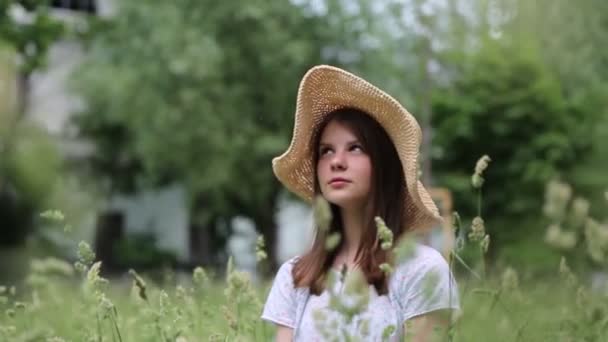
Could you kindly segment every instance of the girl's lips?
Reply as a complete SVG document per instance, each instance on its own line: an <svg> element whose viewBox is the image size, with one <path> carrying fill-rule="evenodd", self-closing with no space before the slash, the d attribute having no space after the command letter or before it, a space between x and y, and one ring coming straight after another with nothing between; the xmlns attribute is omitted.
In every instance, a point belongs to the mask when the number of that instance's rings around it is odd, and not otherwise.
<svg viewBox="0 0 608 342"><path fill-rule="evenodd" d="M340 177L336 177L332 178L329 182L329 184L340 181L341 182L346 182L350 183L351 181L348 179Z"/></svg>
<svg viewBox="0 0 608 342"><path fill-rule="evenodd" d="M331 181L329 185L333 188L341 188L347 185L350 182L343 180L338 180L334 181Z"/></svg>

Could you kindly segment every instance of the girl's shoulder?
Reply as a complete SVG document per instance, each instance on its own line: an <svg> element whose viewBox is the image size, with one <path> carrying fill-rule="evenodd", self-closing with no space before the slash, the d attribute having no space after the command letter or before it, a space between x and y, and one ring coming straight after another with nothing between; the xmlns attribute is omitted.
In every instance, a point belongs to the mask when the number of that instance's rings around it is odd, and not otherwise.
<svg viewBox="0 0 608 342"><path fill-rule="evenodd" d="M392 279L398 282L401 282L407 279L417 278L426 274L440 272L440 273L447 272L449 273L449 266L442 254L435 249L424 244L416 243L410 255L409 255L395 267Z"/></svg>
<svg viewBox="0 0 608 342"><path fill-rule="evenodd" d="M441 253L429 246L417 244L409 257L398 265L391 276L389 284L389 291L393 301L397 303L401 321L405 321L413 317L433 311L443 309L459 309L459 296L458 287L453 276L448 263Z"/></svg>
<svg viewBox="0 0 608 342"><path fill-rule="evenodd" d="M438 251L432 247L419 243L414 243L413 249L411 254L401 262L398 266L407 268L408 267L412 267L420 265L430 265L438 263L442 264L446 261L442 254Z"/></svg>
<svg viewBox="0 0 608 342"><path fill-rule="evenodd" d="M275 281L290 282L293 286L293 277L292 275L293 269L297 261L299 260L300 256L294 256L283 262L280 266L277 272Z"/></svg>

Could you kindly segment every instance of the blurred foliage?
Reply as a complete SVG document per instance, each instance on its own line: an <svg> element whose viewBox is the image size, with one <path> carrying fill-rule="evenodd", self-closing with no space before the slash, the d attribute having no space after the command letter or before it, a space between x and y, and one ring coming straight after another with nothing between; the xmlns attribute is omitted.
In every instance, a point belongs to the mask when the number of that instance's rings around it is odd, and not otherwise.
<svg viewBox="0 0 608 342"><path fill-rule="evenodd" d="M608 3L601 0L537 0L449 0L442 4L428 0L276 1L174 1L146 0L117 2L114 17L90 18L88 30L80 31L87 57L75 74L73 88L84 99L85 109L74 118L83 137L92 141L97 149L88 164L92 175L106 185L107 192L128 192L180 180L190 191L191 215L195 223L212 231L213 248L222 249L225 237L217 227L237 214L251 217L270 245L274 245L274 217L280 186L272 174L269 161L285 149L291 136L297 84L306 70L314 64L325 63L343 66L387 90L415 114L426 133L422 159L434 163L424 174L433 185L446 186L455 193L455 208L468 218L476 209L476 200L470 193L470 177L476 159L487 153L493 160L484 192L484 215L493 240L490 248L508 263L531 263L544 270L556 262L557 254L548 248L534 247L542 238L545 227L540 213L544 184L555 176L569 180L591 203L591 212L604 210L598 205L605 187L603 171L608 165L604 141L608 136L607 94L608 86L608 50L598 48L608 44ZM16 69L20 79L43 66L48 48L66 30L49 16L45 1L0 1L0 35L21 58ZM3 174L10 175L27 193L18 196L41 201L59 164L44 137L13 144L22 154L2 159ZM18 118L1 125L13 136ZM14 13L27 14L34 20L16 23ZM46 147L34 147L34 140Z"/></svg>
<svg viewBox="0 0 608 342"><path fill-rule="evenodd" d="M176 262L176 256L172 253L159 248L154 234L149 232L144 232L140 233L132 233L128 234L123 238L117 241L113 248L113 253L114 261L119 268L126 269L130 268L145 269L151 267L158 267L161 265L174 266Z"/></svg>
<svg viewBox="0 0 608 342"><path fill-rule="evenodd" d="M314 14L310 8L281 1L269 3L265 1L229 2L180 0L172 2L150 0L142 2L121 2L113 18L93 20L86 38L87 59L77 73L74 88L87 102L86 110L75 118L83 136L95 142L97 152L91 159L91 171L106 182L108 191L130 192L145 186L155 186L177 179L185 183L190 192L193 215L202 225L210 225L219 218L227 219L237 213L251 217L265 234L274 234L274 208L281 188L271 172L270 160L284 150L289 143L295 108L296 84L308 68L321 62L321 49L334 41L331 31L326 30L324 17Z"/></svg>
<svg viewBox="0 0 608 342"><path fill-rule="evenodd" d="M454 80L448 87L437 89L434 100L435 143L441 153L435 162L440 182L453 190L460 210L471 213L476 201L469 195L470 175L476 156L487 154L491 156L493 165L488 174L489 181L484 192L484 211L493 240L499 245L504 246L517 240L522 241L528 237L538 238L540 230L544 228L533 217L539 217L544 186L551 178L572 170L589 151L594 142L589 132L597 122L599 113L592 102L576 103L567 101L559 81L545 68L534 47L504 45L500 42L489 42L478 53L466 59Z"/></svg>
<svg viewBox="0 0 608 342"><path fill-rule="evenodd" d="M608 167L608 150L604 142L608 137L608 114L607 110L608 78L608 51L599 47L608 45L608 2L600 0L585 0L574 2L563 0L541 0L532 2L523 0L518 0L519 16L510 22L507 28L514 39L529 39L533 37L538 43L544 61L557 77L564 92L565 101L573 104L590 108L599 119L587 132L589 138L594 142L590 152L579 157L579 163L563 177L592 202L591 211L598 215L603 213L603 193L606 188L605 174L604 170Z"/></svg>
<svg viewBox="0 0 608 342"><path fill-rule="evenodd" d="M500 42L488 42L483 49L463 62L456 78L448 87L437 89L434 100L435 142L439 150L435 166L445 171L441 181L457 193L457 203L476 203L472 200L464 201L458 193L469 189L471 169L480 155L489 154L494 162L488 176L491 181L488 187L485 205L488 217L528 215L538 213L545 183L557 174L574 166L593 142L587 134L597 119L595 108L566 102L560 83L544 66L533 48L526 51L523 46L505 46ZM505 55L512 56L506 60Z"/></svg>
<svg viewBox="0 0 608 342"><path fill-rule="evenodd" d="M260 314L271 284L263 282L256 287L247 274L227 266L224 279L207 276L205 268L198 268L190 275L183 274L177 279L170 274L163 279L176 280L159 284L149 277L132 271L130 279L105 279L99 273L99 264L88 265L81 270L63 261L50 258L34 261L25 287L0 287L0 308L5 315L0 323L0 336L3 341L66 340L183 341L216 340L239 341L270 341L277 328L272 323L261 321ZM553 266L553 275L542 281L529 281L514 268L506 268L495 276L482 281L458 279L461 310L451 335L455 341L474 341L492 339L512 341L601 341L607 332L607 300L605 289L592 289L582 283L564 261L559 267ZM342 329L333 329L334 334L340 334ZM337 298L346 298L342 292ZM441 341L451 338L442 336Z"/></svg>
<svg viewBox="0 0 608 342"><path fill-rule="evenodd" d="M546 226L541 213L545 184L555 176L585 184L588 197L599 199L605 187L600 175L607 164L603 156L602 129L608 121L606 97L608 68L601 62L607 55L603 52L591 54L591 47L601 45L606 36L597 33L608 31L608 7L593 0L574 3L563 1L480 1L475 1L481 18L490 18L488 22L460 19L461 29L452 31L454 41L461 41L463 45L445 48L438 57L442 69L433 97L434 148L433 153L435 174L438 183L454 190L456 209L468 216L477 209L476 199L470 193L470 175L476 158L487 153L493 160L484 194L484 216L493 239L493 251L507 264L526 264L538 274L559 262L559 254L536 242L542 240Z"/></svg>
<svg viewBox="0 0 608 342"><path fill-rule="evenodd" d="M49 1L24 1L2 0L0 4L0 41L9 53L2 56L9 56L1 61L8 66L7 70L11 75L4 75L8 91L14 86L17 100L6 107L0 114L0 217L2 221L0 245L18 245L24 242L28 234L33 228L34 215L42 209L51 191L60 169L60 161L58 152L51 139L44 131L27 120L27 106L29 98L29 84L31 75L45 66L49 47L63 35L64 24L50 16Z"/></svg>
<svg viewBox="0 0 608 342"><path fill-rule="evenodd" d="M55 19L50 13L50 0L2 0L0 3L0 38L13 46L20 57L19 72L28 75L45 66L48 51L52 44L60 38L64 32L64 26L62 22Z"/></svg>
<svg viewBox="0 0 608 342"><path fill-rule="evenodd" d="M14 142L12 153L5 156L5 170L2 176L3 186L0 192L0 216L2 220L0 245L15 245L24 242L27 235L34 227L33 223L37 214L45 207L61 170L61 160L58 152L51 138L43 131L33 125L21 125L12 129L18 130L19 139Z"/></svg>

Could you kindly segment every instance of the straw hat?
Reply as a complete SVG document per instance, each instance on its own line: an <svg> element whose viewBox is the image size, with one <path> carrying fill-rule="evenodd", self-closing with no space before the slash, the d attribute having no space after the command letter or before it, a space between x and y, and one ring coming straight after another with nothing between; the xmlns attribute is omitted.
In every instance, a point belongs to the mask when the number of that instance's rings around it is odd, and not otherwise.
<svg viewBox="0 0 608 342"><path fill-rule="evenodd" d="M306 73L301 81L298 92L293 135L290 145L286 152L272 160L273 170L280 182L289 190L308 202L312 202L314 190L313 154L309 147L310 138L326 115L335 110L346 107L356 108L367 113L383 127L394 144L402 164L405 177L406 201L405 199L406 229L426 229L442 221L435 204L417 176L419 149L421 142L421 130L415 118L400 104L392 97L363 79L336 67L321 65L312 68Z"/></svg>

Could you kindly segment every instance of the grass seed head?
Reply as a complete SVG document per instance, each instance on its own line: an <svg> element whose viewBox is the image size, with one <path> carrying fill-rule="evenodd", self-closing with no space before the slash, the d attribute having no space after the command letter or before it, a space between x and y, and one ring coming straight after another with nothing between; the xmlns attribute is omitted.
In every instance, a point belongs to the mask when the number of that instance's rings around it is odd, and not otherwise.
<svg viewBox="0 0 608 342"><path fill-rule="evenodd" d="M315 223L319 230L325 232L329 231L329 227L331 222L332 216L330 206L326 199L319 195L315 198L313 210L314 218Z"/></svg>

